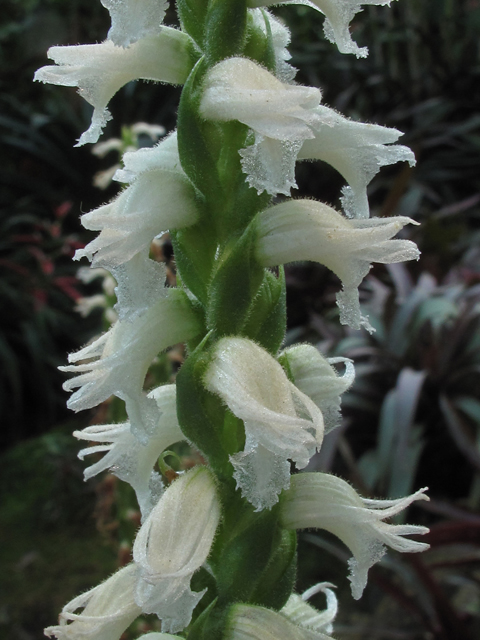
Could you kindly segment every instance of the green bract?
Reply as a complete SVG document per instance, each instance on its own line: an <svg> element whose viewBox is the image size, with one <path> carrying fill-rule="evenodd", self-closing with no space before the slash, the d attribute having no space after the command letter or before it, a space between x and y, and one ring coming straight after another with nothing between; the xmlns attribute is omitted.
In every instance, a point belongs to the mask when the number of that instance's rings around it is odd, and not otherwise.
<svg viewBox="0 0 480 640"><path fill-rule="evenodd" d="M133 486L144 518L133 547L133 562L93 590L66 605L59 624L45 630L58 638L116 640L140 613L155 613L162 622L162 632L144 635L152 640L167 640L177 631L190 640L328 640L338 605L330 584L321 583L301 596L293 593L296 569L296 528L320 527L339 537L352 549L351 576L355 598L361 594L369 567L383 554L383 543L402 551L420 551L427 545L403 539L405 533L425 534L424 527L387 525L382 521L424 496L423 490L403 499L383 502L362 499L345 481L323 473L291 474L293 465L303 470L323 442L324 432L339 425L341 396L354 381L353 363L345 358L326 360L312 345L299 345L280 352L286 327L284 262L312 259L328 266L342 281L343 290L337 295L341 321L357 328L369 322L361 313L357 288L373 262L398 262L419 257L412 241L392 238L410 218L370 218L365 186L383 165L405 160L414 163L412 151L395 144L399 131L350 121L322 104L319 89L294 84L295 69L288 63L290 32L265 7L285 1L233 0L176 0L181 29L163 26L167 0L101 0L113 17L108 39L100 44L53 48L49 53L58 66L43 67L35 77L43 82L78 87L82 96L94 106L92 124L79 143L94 142L110 117L106 103L126 83L137 78L183 85L176 130L152 148L124 154L124 166L114 177L128 186L111 202L83 216L83 226L101 233L75 256L109 269L117 280L117 321L106 333L70 357L64 371L79 374L65 383L66 390L77 389L68 403L75 410L90 408L114 395L125 402L127 422L92 426L74 434L80 439L97 443L80 451L80 457L99 451L105 454L85 471L86 478L108 469ZM344 213L312 200L271 201L280 194L290 196L298 159L317 159L328 162L349 182L343 191ZM348 22L361 8L361 0L307 0L300 2L325 13L326 35L343 51L366 55L350 38ZM178 342L186 342L188 355L174 383L144 390L145 375L157 354ZM156 463L169 455L168 447L184 439L201 454L204 463L167 479L166 465ZM152 241L168 231L172 238L177 270L177 288L166 288L166 269L149 256ZM327 596L327 609L319 613L304 601L320 590ZM365 0L365 4L389 4L388 0ZM331 365L345 365L343 376Z"/></svg>

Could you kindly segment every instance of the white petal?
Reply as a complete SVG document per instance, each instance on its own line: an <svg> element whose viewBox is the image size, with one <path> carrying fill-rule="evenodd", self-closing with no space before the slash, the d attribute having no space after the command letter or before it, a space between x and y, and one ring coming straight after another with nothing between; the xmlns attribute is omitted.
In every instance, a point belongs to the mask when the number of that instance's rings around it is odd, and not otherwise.
<svg viewBox="0 0 480 640"><path fill-rule="evenodd" d="M340 397L353 383L355 375L353 363L347 358L336 358L332 360L325 359L316 348L311 345L304 344L291 347L282 352L282 356L286 358L296 386L314 401L321 411L325 422L325 429L327 433L337 426L340 420ZM334 362L345 364L345 372L343 376L339 376L333 366Z"/></svg>
<svg viewBox="0 0 480 640"><path fill-rule="evenodd" d="M116 45L126 47L144 37L158 34L168 5L168 0L101 0L104 7L107 8L111 16L112 24L108 34L109 39Z"/></svg>
<svg viewBox="0 0 480 640"><path fill-rule="evenodd" d="M259 9L253 9L249 12L252 18L253 27L262 31L265 36L267 35L266 18L268 21L272 36L276 64L275 75L281 82L288 83L292 81L296 74L296 69L286 62L291 59L291 55L287 48L290 43L291 37L288 27L269 12L263 12Z"/></svg>
<svg viewBox="0 0 480 640"><path fill-rule="evenodd" d="M105 451L106 455L85 470L84 475L86 480L107 469L123 480L129 483L135 490L143 517L146 517L160 496L161 480L154 470L154 466L162 452L174 443L184 439L176 414L176 385L164 385L150 392L149 396L156 401L159 411L159 418L157 427L144 445L134 437L129 423L91 426L79 431L74 431L73 435L79 439L103 444L82 449L78 455L80 459L97 451Z"/></svg>
<svg viewBox="0 0 480 640"><path fill-rule="evenodd" d="M108 102L119 89L129 82L136 79L151 80L176 84L184 83L191 68L191 63L188 52L190 38L181 31L164 27L158 36L145 38L125 49L116 46L108 40L100 44L56 47L49 48L48 55L59 66L44 66L36 72L34 79L42 82L65 86L78 87L80 93L94 108L91 127L80 137L78 145L96 142L105 124L111 117L107 109Z"/></svg>
<svg viewBox="0 0 480 640"><path fill-rule="evenodd" d="M324 27L325 35L327 39L336 44L340 52L345 53L352 53L361 58L368 56L368 50L366 47L360 48L352 39L349 32L349 24L356 13L362 11L362 5L390 5L392 0L281 0L248 0L248 5L252 7L267 6L285 4L300 4L307 5L322 12L326 17Z"/></svg>
<svg viewBox="0 0 480 640"><path fill-rule="evenodd" d="M283 615L274 611L260 607L240 604L233 606L229 615L224 636L226 640L331 640L330 636L314 630L294 624Z"/></svg>
<svg viewBox="0 0 480 640"><path fill-rule="evenodd" d="M392 263L419 258L419 250L412 241L390 239L408 223L418 224L406 217L377 218L348 220L327 205L309 200L292 200L272 207L259 214L257 256L262 266L273 266L299 260L313 260L325 265L342 280L343 290L337 294L337 301L340 311L340 322L357 329L364 325L369 331L373 331L366 317L361 314L358 295L358 286L371 269L371 262Z"/></svg>
<svg viewBox="0 0 480 640"><path fill-rule="evenodd" d="M45 635L62 640L79 640L84 637L93 640L118 640L131 623L141 614L141 610L134 600L134 589L138 571L137 567L132 563L121 569L107 580L96 587L75 598L64 607L59 617L59 625L46 628ZM83 608L83 613L74 613L78 608Z"/></svg>
<svg viewBox="0 0 480 640"><path fill-rule="evenodd" d="M293 459L299 468L305 466L323 439L323 421L322 414L313 402L290 382L278 362L263 349L251 341L243 338L223 338L217 344L210 364L204 377L204 382L208 390L220 396L234 414L244 421L246 437L245 452L233 455L231 460L236 470L235 477L244 495L259 509L271 507L278 499L278 493L288 485L287 460ZM254 480L249 480L249 472Z"/></svg>
<svg viewBox="0 0 480 640"><path fill-rule="evenodd" d="M136 600L144 612L157 614L162 620L162 629L168 632L180 631L189 623L193 609L204 593L191 592L190 581L193 574L207 560L220 516L220 504L216 490L214 477L206 467L196 467L178 478L165 492L142 526L134 543L133 552L134 560L140 566L141 576L137 585Z"/></svg>
<svg viewBox="0 0 480 640"><path fill-rule="evenodd" d="M349 186L344 188L342 202L347 216L354 218L369 218L369 208L366 187L382 166L393 164L400 161L408 161L411 166L415 164L414 154L408 147L392 144L403 134L395 129L353 121L324 106L319 106L318 111L324 121L315 129L315 138L305 141L298 154L298 159L317 159L325 161L335 168L347 181Z"/></svg>
<svg viewBox="0 0 480 640"><path fill-rule="evenodd" d="M209 71L205 79L204 92L200 105L200 113L204 118L217 121L238 120L252 129L254 133L254 144L241 151L243 168L247 175L248 182L260 192L264 190L270 193L287 193L294 182L294 169L297 152L305 139L313 137L312 127L321 122L321 117L314 111L320 101L321 95L318 89L285 84L261 66L245 58L230 58L219 63Z"/></svg>
<svg viewBox="0 0 480 640"><path fill-rule="evenodd" d="M168 230L181 228L195 223L198 217L198 212L195 202L195 191L188 179L181 174L162 170L152 170L144 172L112 202L83 215L81 219L83 226L88 229L101 231L100 235L75 254L75 260L86 257L92 261L93 266L105 267L110 269L126 262L144 249L148 248L155 237Z"/></svg>
<svg viewBox="0 0 480 640"><path fill-rule="evenodd" d="M369 508L370 501L364 501L347 482L337 477L322 473L306 473L293 476L290 489L284 494L285 498L282 504L282 521L284 526L291 529L318 528L326 530L335 535L350 548L354 556L349 562L353 598L360 598L366 584L368 571L384 554L386 545L403 552L419 552L428 548L428 544L406 539L401 536L412 534L418 535L428 533L428 528L412 525L391 525L382 521L397 514L416 500L429 500L422 489L411 495L396 501L387 501L385 509L381 507L381 501L376 501L375 508Z"/></svg>
<svg viewBox="0 0 480 640"><path fill-rule="evenodd" d="M292 594L286 604L281 610L280 613L285 616L292 622L300 626L329 634L333 632L333 627L332 623L336 616L338 608L338 602L335 594L329 587L334 586L329 583L321 583L316 585L300 596L296 594ZM319 592L323 592L326 596L327 606L324 611L319 611L305 601Z"/></svg>
<svg viewBox="0 0 480 640"><path fill-rule="evenodd" d="M72 409L78 411L93 407L113 395L124 400L132 427L140 430L134 434L145 442L146 434L152 433L158 422L158 410L154 398L148 398L142 393L143 383L147 370L153 359L158 353L169 346L187 340L196 335L199 330L198 320L182 295L172 288L164 298L154 302L147 312L131 321L119 321L105 334L90 345L69 356L69 361L77 364L61 367L62 371L77 373L76 377L63 384L66 391L79 387L66 404ZM91 362L83 363L78 361L91 358Z"/></svg>
<svg viewBox="0 0 480 640"><path fill-rule="evenodd" d="M115 177L116 180L126 183L130 183L134 181L144 172L160 170L177 173L185 176L180 163L178 148L177 135L176 130L154 146L149 148L143 148L125 153L123 156L124 170L118 171Z"/></svg>

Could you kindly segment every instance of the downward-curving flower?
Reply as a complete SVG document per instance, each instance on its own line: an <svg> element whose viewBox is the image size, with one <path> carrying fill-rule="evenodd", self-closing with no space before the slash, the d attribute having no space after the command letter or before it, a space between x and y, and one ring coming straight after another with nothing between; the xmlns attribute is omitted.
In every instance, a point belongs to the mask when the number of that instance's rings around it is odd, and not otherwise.
<svg viewBox="0 0 480 640"><path fill-rule="evenodd" d="M299 260L317 261L331 269L342 281L343 289L337 295L341 323L358 330L363 324L368 331L373 331L366 317L362 316L359 303L358 287L371 268L371 262L392 263L418 259L419 253L417 246L409 240L390 239L407 224L419 224L409 218L400 216L388 218L357 219L349 220L327 205L312 200L293 200L271 207L258 215L258 234L257 257L262 266L273 266Z"/></svg>
<svg viewBox="0 0 480 640"><path fill-rule="evenodd" d="M77 146L97 141L105 124L112 118L107 108L110 100L120 88L132 80L141 79L176 84L184 83L192 67L190 52L191 39L188 35L178 30L163 26L158 36L143 38L125 49L116 46L109 40L99 44L71 46L57 46L49 48L48 55L58 66L44 66L35 73L35 80L58 85L78 87L80 95L94 107L91 126L80 138Z"/></svg>
<svg viewBox="0 0 480 640"><path fill-rule="evenodd" d="M351 360L341 357L328 359L324 358L314 346L306 344L292 346L283 351L280 358L281 362L286 361L295 384L299 389L314 401L321 411L324 419L326 433L338 426L340 419L340 410L341 396L353 383L355 376L354 366ZM345 364L345 374L339 377L332 364Z"/></svg>
<svg viewBox="0 0 480 640"><path fill-rule="evenodd" d="M289 195L291 187L295 187L295 163L298 152L305 140L314 137L313 127L321 123L321 117L315 110L321 99L320 91L315 88L284 84L260 65L248 59L235 57L220 62L206 74L204 92L200 105L200 113L206 119L223 122L237 120L253 130L252 144L241 151L243 169L247 176L247 182L260 193L265 190L271 194L281 193Z"/></svg>
<svg viewBox="0 0 480 640"><path fill-rule="evenodd" d="M83 215L81 221L86 229L101 231L98 237L76 252L75 260L85 257L92 261L92 265L105 267L111 270L119 265L128 261L138 253L148 248L155 237L170 229L178 229L195 223L198 217L194 188L179 166L178 153L172 147L176 146L176 136L170 136L151 149L141 150L125 154L125 169L116 173L129 178L132 184L111 202Z"/></svg>
<svg viewBox="0 0 480 640"><path fill-rule="evenodd" d="M168 4L168 0L101 0L104 7L107 8L111 16L112 25L108 33L108 37L116 46L126 47L144 37L153 35L157 35L160 30L160 26L163 21Z"/></svg>
<svg viewBox="0 0 480 640"><path fill-rule="evenodd" d="M407 535L419 535L428 533L427 527L412 525L391 525L383 521L399 513L416 500L428 500L424 488L405 498L393 500L370 500L360 497L346 481L332 475L321 473L306 473L293 476L290 489L284 493L281 508L281 518L283 526L292 529L317 528L326 530L338 537L353 552L353 557L349 562L352 593L355 599L360 598L366 584L368 571L384 554L387 546L401 552L419 552L428 549L428 544L403 538Z"/></svg>
<svg viewBox="0 0 480 640"><path fill-rule="evenodd" d="M324 32L327 39L336 44L341 53L354 53L359 59L368 56L368 49L365 47L359 48L357 44L353 41L349 32L349 23L358 12L362 11L362 5L390 5L392 0L275 0L248 0L248 6L253 7L270 6L284 4L300 4L307 5L322 12L325 16Z"/></svg>
<svg viewBox="0 0 480 640"><path fill-rule="evenodd" d="M377 125L362 123L344 117L328 107L320 105L317 109L322 118L322 123L315 130L315 137L304 142L298 154L298 159L313 159L325 161L333 167L345 178L349 185L343 188L342 206L348 218L368 218L370 214L366 188L368 184L383 166L406 160L412 167L415 163L414 154L407 146L393 144L403 134L398 130Z"/></svg>
<svg viewBox="0 0 480 640"><path fill-rule="evenodd" d="M162 630L174 633L183 629L190 621L193 610L206 591L193 592L190 587L190 580L194 573L207 560L220 517L220 502L217 494L214 477L206 467L196 467L178 478L165 492L140 529L133 546L133 557L140 570L136 593L136 601L145 613L156 613L162 621Z"/></svg>
<svg viewBox="0 0 480 640"><path fill-rule="evenodd" d="M290 466L288 459L294 460L299 468L305 467L316 448L321 445L323 437L323 417L317 406L289 381L280 364L263 349L250 340L234 337L221 339L217 344L204 377L205 386L210 392L219 395L233 413L244 422L246 439L244 450L229 457L235 469L233 475L247 500L255 506L257 511L272 507L278 500L278 495L282 489L288 488L290 481Z"/></svg>
<svg viewBox="0 0 480 640"><path fill-rule="evenodd" d="M167 347L192 338L199 332L201 325L188 300L181 291L173 289L165 291L164 296L153 303L144 314L131 320L120 320L107 332L90 344L68 357L71 365L60 367L62 371L79 374L65 383L63 388L68 391L78 388L68 401L68 405L74 412L90 408L114 395L124 400L134 435L146 444L149 435L153 434L158 422L158 408L154 399L146 396L142 391L144 379L148 368L155 356Z"/></svg>
<svg viewBox="0 0 480 640"><path fill-rule="evenodd" d="M119 640L123 633L128 627L141 613L140 607L135 603L134 596L135 583L138 575L138 569L135 564L130 564L120 570L100 585L75 598L64 606L59 616L59 625L49 627L45 629L45 635L62 640ZM83 608L82 613L75 613L79 608Z"/></svg>
<svg viewBox="0 0 480 640"><path fill-rule="evenodd" d="M233 605L228 615L224 635L225 640L332 640L330 636L319 630L290 621L286 615L262 607L240 604Z"/></svg>
<svg viewBox="0 0 480 640"><path fill-rule="evenodd" d="M145 518L159 499L163 486L159 474L154 471L154 466L161 453L172 444L185 439L178 423L176 409L176 388L174 384L161 386L149 393L148 397L154 399L159 410L158 424L145 445L133 435L130 423L91 426L79 431L74 431L73 435L79 439L99 443L83 449L77 455L82 459L87 455L99 452L105 452L105 456L84 470L85 481L101 472L108 469L119 478L129 483L135 491L142 515Z"/></svg>

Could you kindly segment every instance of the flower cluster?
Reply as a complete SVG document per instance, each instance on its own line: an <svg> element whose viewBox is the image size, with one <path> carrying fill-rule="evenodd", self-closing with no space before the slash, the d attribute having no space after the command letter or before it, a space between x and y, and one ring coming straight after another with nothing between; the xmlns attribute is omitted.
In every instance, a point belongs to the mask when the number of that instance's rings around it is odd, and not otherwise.
<svg viewBox="0 0 480 640"><path fill-rule="evenodd" d="M426 533L425 527L385 523L414 501L427 499L423 489L406 498L385 501L364 499L346 482L328 474L309 472L291 475L292 465L301 471L322 444L324 435L339 425L341 396L354 382L353 362L343 358L326 359L310 344L281 349L285 331L285 282L282 265L295 260L317 260L333 271L343 283L337 298L342 323L373 330L360 310L358 286L374 262L389 263L419 258L412 241L392 237L413 220L404 217L370 218L366 186L382 165L414 160L411 150L397 144L399 131L349 120L321 103L321 91L294 83L295 70L289 63L290 32L265 7L295 0L176 0L181 29L163 25L168 0L101 0L113 19L107 40L100 44L54 47L48 53L57 65L39 69L36 80L75 87L94 108L91 125L78 143L96 142L110 115L106 106L113 95L131 80L141 79L184 85L178 111L178 128L152 148L126 152L115 178L126 186L114 200L82 216L83 226L100 234L75 255L111 272L116 282L116 320L108 331L71 356L63 371L75 374L63 387L74 392L68 404L75 411L91 408L113 395L124 401L128 419L125 423L90 426L73 434L88 444L78 456L103 453L85 472L86 480L107 469L134 487L143 519L134 543L132 562L101 584L65 605L58 625L46 628L49 637L117 640L140 613L157 614L163 631L142 636L149 640L169 640L178 631L191 640L322 640L329 639L338 604L331 584L321 583L300 596L294 593L296 529L319 528L334 534L351 549L350 573L353 597L359 598L366 584L368 570L390 546L398 551L419 552L428 546L403 536ZM345 178L341 212L324 203L301 199L270 202L272 196L288 196L295 183L296 161L317 159L327 162ZM297 0L325 14L325 34L343 53L367 54L352 41L347 25L363 4L388 5L390 0ZM157 353L183 341L189 354L174 383L145 390L145 376ZM157 471L157 461L171 445L183 439L202 453L205 464L182 473L169 485ZM150 257L151 241L168 231L173 239L179 286L167 288L165 268ZM326 610L317 612L306 600L319 591L326 596Z"/></svg>

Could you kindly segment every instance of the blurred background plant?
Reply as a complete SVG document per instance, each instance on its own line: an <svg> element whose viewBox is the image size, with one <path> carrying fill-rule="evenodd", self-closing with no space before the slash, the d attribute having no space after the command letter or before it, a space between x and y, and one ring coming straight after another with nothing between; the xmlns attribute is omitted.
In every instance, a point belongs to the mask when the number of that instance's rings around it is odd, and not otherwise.
<svg viewBox="0 0 480 640"><path fill-rule="evenodd" d="M480 636L480 81L480 3L476 0L399 0L390 8L368 7L354 19L354 40L370 47L370 57L360 60L341 55L322 37L322 16L301 5L274 9L291 26L293 63L299 70L297 81L322 88L325 103L352 117L394 127L406 132L401 142L412 147L418 159L415 169L400 165L384 168L369 187L373 215L409 215L423 224L409 233L423 251L419 264L376 266L362 286L362 300L377 333L353 332L339 327L334 300L339 281L318 264L295 264L288 267L288 342L309 341L329 355L354 358L358 378L345 398L343 427L331 433L310 465L344 475L366 496L396 497L428 484L432 502L418 504L407 517L430 526L431 551L421 558L390 555L372 572L372 581L360 603L352 603L344 580L346 552L325 534L303 533L300 540L299 590L325 579L337 584L341 604L336 633L339 638L469 640ZM0 302L3 311L0 322L1 508L0 557L4 595L0 600L0 637L16 640L40 639L43 626L52 623L65 599L92 585L129 559L130 543L139 520L133 495L111 475L99 479L93 490L81 482L84 464L75 458L80 445L68 434L88 424L125 419L121 402L106 403L97 414L75 416L66 410L57 366L74 350L114 321L114 283L88 277L71 260L74 250L92 237L79 227L78 216L113 197L120 186L109 181L121 152L130 146L153 144L130 123L147 122L172 130L180 89L131 82L110 102L114 117L95 156L89 148L71 148L90 118L88 105L71 91L32 84L33 71L44 63L48 46L102 41L108 29L108 13L97 0L4 0L0 25L0 227ZM299 192L336 205L343 181L327 164L302 162L297 169ZM160 356L149 371L148 387L172 380L182 360L181 347ZM167 263L169 284L176 282L171 246L167 235L151 245L154 258ZM190 464L193 453L184 447L160 462L165 477ZM128 637L152 628L152 620L144 620ZM175 15L171 7L167 20L174 25Z"/></svg>

